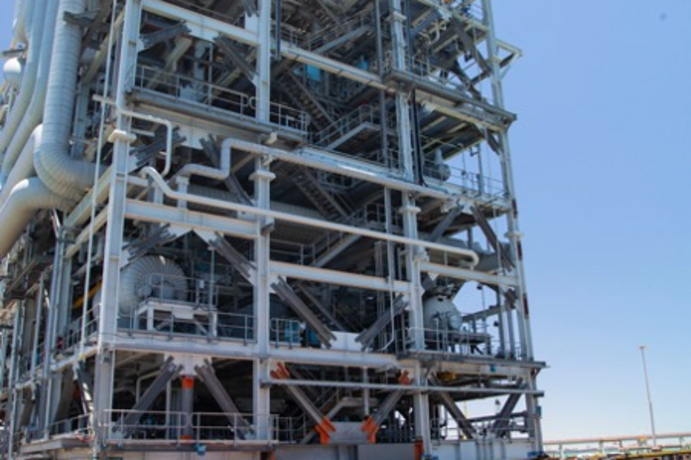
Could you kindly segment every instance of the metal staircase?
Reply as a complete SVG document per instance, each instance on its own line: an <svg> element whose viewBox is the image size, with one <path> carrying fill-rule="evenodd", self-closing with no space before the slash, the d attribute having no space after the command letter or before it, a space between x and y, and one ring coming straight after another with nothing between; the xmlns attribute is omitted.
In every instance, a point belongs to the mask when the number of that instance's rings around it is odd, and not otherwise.
<svg viewBox="0 0 691 460"><path fill-rule="evenodd" d="M361 105L350 113L339 119L322 130L312 135L312 144L328 150L332 150L339 148L345 151L349 151L361 144L374 133L378 133L380 129L379 109L375 106L367 105Z"/></svg>
<svg viewBox="0 0 691 460"><path fill-rule="evenodd" d="M318 129L323 129L336 121L336 117L330 110L323 106L299 78L291 72L287 72L284 77L279 80L279 88L292 102L310 115L312 123Z"/></svg>
<svg viewBox="0 0 691 460"><path fill-rule="evenodd" d="M291 173L291 178L293 182L305 196L325 218L333 220L342 220L348 217L352 212L351 206L344 197L330 192L323 187L319 180L308 168L301 166L293 166Z"/></svg>

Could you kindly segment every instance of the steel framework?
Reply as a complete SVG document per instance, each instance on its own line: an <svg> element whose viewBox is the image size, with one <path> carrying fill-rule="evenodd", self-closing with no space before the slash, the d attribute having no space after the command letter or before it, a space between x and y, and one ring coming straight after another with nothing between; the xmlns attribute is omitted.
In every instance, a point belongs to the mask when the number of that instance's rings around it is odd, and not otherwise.
<svg viewBox="0 0 691 460"><path fill-rule="evenodd" d="M507 131L516 117L504 108L501 80L521 51L495 37L491 0L18 0L13 43L7 52L0 118L2 305L0 312L0 401L3 413L0 443L3 458L190 458L194 455L233 459L515 459L540 455L542 446L536 375L545 365L534 358Z"/></svg>

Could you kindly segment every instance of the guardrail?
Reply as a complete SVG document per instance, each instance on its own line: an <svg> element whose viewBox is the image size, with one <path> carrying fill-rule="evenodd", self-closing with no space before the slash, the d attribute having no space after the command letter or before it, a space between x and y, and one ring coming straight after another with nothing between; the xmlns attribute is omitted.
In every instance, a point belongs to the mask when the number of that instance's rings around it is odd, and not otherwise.
<svg viewBox="0 0 691 460"><path fill-rule="evenodd" d="M120 330L132 333L137 332L144 332L148 334L163 335L170 337L196 337L222 341L240 341L246 344L255 341L254 328L254 317L250 315L196 309L188 306L188 314L182 315L180 309L169 311L157 309L155 305L148 305L144 301L138 309L127 315L120 315Z"/></svg>
<svg viewBox="0 0 691 460"><path fill-rule="evenodd" d="M193 278L161 273L152 273L147 275L145 281L138 291L143 294L143 298L149 300L155 300L161 302L175 302L188 303L200 308L212 309L218 304L218 296L219 286L213 281L202 278Z"/></svg>
<svg viewBox="0 0 691 460"><path fill-rule="evenodd" d="M302 345L305 326L300 321L292 319L276 318L271 319L270 334L270 339L272 344L277 347L281 345L286 345L290 347L298 347Z"/></svg>
<svg viewBox="0 0 691 460"><path fill-rule="evenodd" d="M502 181L452 166L446 163L442 164L438 164L432 160L426 160L423 166L423 177L427 182L455 186L464 192L464 195L482 199L489 200L506 197L506 191Z"/></svg>
<svg viewBox="0 0 691 460"><path fill-rule="evenodd" d="M256 114L257 102L255 97L201 80L166 71L162 69L143 65L138 65L135 72L134 87L138 89L162 94L182 103L223 110L254 118ZM270 122L280 126L305 133L310 122L310 118L307 112L274 102L270 102L269 106Z"/></svg>
<svg viewBox="0 0 691 460"><path fill-rule="evenodd" d="M446 329L441 328L408 328L403 331L397 331L396 348L399 353L413 352L412 346L418 336L424 338L425 347L424 352L429 353L439 353L447 356L482 357L504 359L523 359L523 354L519 344L514 343L512 348L511 343L506 343L496 338L491 334L480 329L474 331L470 329Z"/></svg>
<svg viewBox="0 0 691 460"><path fill-rule="evenodd" d="M508 418L499 418L489 417L485 420L477 421L470 421L475 432L480 438L491 438L497 436L497 431L508 432L501 435L510 435L514 434L523 433L527 431L523 414L519 414ZM438 442L456 442L469 439L453 418L434 418L430 420L432 440Z"/></svg>
<svg viewBox="0 0 691 460"><path fill-rule="evenodd" d="M342 137L353 130L360 128L363 124L378 125L380 121L379 114L379 109L373 106L367 105L361 105L356 109L332 123L322 130L311 135L311 143L321 147L325 147Z"/></svg>
<svg viewBox="0 0 691 460"><path fill-rule="evenodd" d="M288 436L292 425L290 420L272 414L262 415L255 417L251 414L240 413L198 412L187 413L178 411L137 411L120 409L104 410L104 414L98 425L98 433L105 442L128 443L160 441L187 442L213 441L237 444L245 442L264 442L268 443L289 442L293 439L293 435Z"/></svg>

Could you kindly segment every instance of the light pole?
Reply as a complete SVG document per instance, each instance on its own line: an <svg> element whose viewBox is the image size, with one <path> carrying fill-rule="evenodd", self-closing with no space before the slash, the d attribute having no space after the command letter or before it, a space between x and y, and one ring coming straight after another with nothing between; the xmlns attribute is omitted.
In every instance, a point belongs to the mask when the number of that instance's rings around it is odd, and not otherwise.
<svg viewBox="0 0 691 460"><path fill-rule="evenodd" d="M650 390L647 368L645 356L645 345L640 345L639 349L641 353L641 357L643 366L644 375L647 397L649 410L650 422L651 427L653 444L653 448L657 448L657 441L654 420L653 411L653 407Z"/></svg>

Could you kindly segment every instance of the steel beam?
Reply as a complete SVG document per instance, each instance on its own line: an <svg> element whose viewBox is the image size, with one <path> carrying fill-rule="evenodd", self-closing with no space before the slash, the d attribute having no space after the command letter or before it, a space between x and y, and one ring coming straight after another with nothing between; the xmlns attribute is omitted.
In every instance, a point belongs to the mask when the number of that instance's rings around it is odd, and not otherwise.
<svg viewBox="0 0 691 460"><path fill-rule="evenodd" d="M154 401L166 387L168 383L175 377L182 368L182 366L176 365L172 357L169 357L164 363L159 374L150 385L141 397L137 401L133 407L115 424L115 430L122 426L122 436L127 437L131 434L134 426L153 403Z"/></svg>
<svg viewBox="0 0 691 460"><path fill-rule="evenodd" d="M434 394L439 398L446 409L453 418L465 436L470 439L475 439L477 435L475 428L458 406L456 402L448 392L440 391ZM432 386L441 387L444 386L435 375L431 375L427 378Z"/></svg>
<svg viewBox="0 0 691 460"><path fill-rule="evenodd" d="M404 300L404 296L398 296L394 301L390 312L386 313L378 318L370 327L358 335L355 340L361 343L363 351L367 349L380 332L386 327L397 317L403 312L408 305L408 302Z"/></svg>
<svg viewBox="0 0 691 460"><path fill-rule="evenodd" d="M207 362L202 366L195 366L196 373L205 384L223 412L230 422L233 428L241 439L245 439L247 435L251 430L250 424L241 414L236 404L227 392L224 386L218 378L211 364Z"/></svg>

